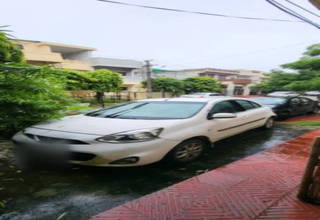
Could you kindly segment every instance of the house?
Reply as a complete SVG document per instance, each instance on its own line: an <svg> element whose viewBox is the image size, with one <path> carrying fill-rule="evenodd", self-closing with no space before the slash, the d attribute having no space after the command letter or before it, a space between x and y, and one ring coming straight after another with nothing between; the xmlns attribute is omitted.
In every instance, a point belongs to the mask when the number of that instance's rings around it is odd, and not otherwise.
<svg viewBox="0 0 320 220"><path fill-rule="evenodd" d="M250 86L255 84L261 82L264 77L263 72L254 70L244 70L242 69L238 70L234 70L211 68L202 68L200 69L186 69L174 71L158 71L153 73L152 77L155 78L162 77L166 77L178 79L185 79L190 77L199 76L206 76L214 78L221 82L223 86L223 93L227 95L250 95Z"/></svg>
<svg viewBox="0 0 320 220"><path fill-rule="evenodd" d="M92 57L94 58L89 58L88 61L90 64L95 70L100 69L106 69L119 73L123 76L124 83L123 86L123 90L132 91L132 92L141 90L141 84L140 86L141 81L145 80L146 78L144 73L143 62L134 60L124 59L105 58L101 57Z"/></svg>
<svg viewBox="0 0 320 220"><path fill-rule="evenodd" d="M51 42L24 40L13 40L23 51L27 63L35 65L49 65L58 68L71 69L81 71L90 71L100 69L108 69L112 71L120 73L123 77L124 82L123 89L124 91L135 92L145 92L145 88L142 88L141 82L146 80L146 71L143 62L129 59L121 59L98 57L92 57L92 53L96 50L95 48L57 43ZM246 95L250 94L250 86L259 82L265 77L261 71L251 70L234 70L211 68L201 68L199 69L186 69L173 71L157 69L152 72L152 78L162 77L166 77L178 79L183 79L195 76L208 76L216 79L222 83L223 87L223 92L227 95Z"/></svg>
<svg viewBox="0 0 320 220"><path fill-rule="evenodd" d="M24 40L13 40L22 50L24 54L25 59L27 63L35 65L49 65L58 68L71 69L81 71L88 71L93 70L89 62L85 61L90 57L92 52L96 50L95 48L87 47L65 44L49 42L38 41Z"/></svg>

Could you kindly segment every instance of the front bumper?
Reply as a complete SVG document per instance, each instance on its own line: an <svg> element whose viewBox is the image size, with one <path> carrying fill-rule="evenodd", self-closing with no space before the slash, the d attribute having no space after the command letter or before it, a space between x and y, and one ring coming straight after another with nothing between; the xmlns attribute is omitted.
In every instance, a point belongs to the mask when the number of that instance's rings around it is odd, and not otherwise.
<svg viewBox="0 0 320 220"><path fill-rule="evenodd" d="M92 141L99 136L92 136L88 137L81 134L68 134L69 138L82 141L88 144L50 144L42 142L39 142L27 136L22 132L18 132L12 139L17 149L22 149L26 150L31 148L33 153L41 155L44 152L51 154L58 159L67 160L68 163L93 166L108 166L112 167L135 166L150 164L159 161L173 148L180 142L176 141L159 138L151 141L134 143L115 144ZM112 164L112 162L130 157L137 157L138 161L134 163L122 164ZM55 132L55 135L49 134L41 134L40 128L39 131L32 134L37 135L43 135L55 138L66 138L66 134Z"/></svg>

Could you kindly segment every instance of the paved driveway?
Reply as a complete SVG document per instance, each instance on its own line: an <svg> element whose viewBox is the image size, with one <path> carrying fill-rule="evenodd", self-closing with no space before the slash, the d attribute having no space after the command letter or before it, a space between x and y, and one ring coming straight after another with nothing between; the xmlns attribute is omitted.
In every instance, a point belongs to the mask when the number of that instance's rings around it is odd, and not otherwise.
<svg viewBox="0 0 320 220"><path fill-rule="evenodd" d="M6 141L0 141L0 220L9 219L58 219L85 219L95 214L170 185L204 172L208 171L271 147L279 143L300 135L307 131L282 125L279 125L272 130L268 131L258 129L227 139L216 144L215 148L211 149L199 160L185 166L171 167L163 163L159 163L148 166L132 168L106 168L84 167L73 167L65 169L50 169L45 167L30 171L20 171L14 165L11 144Z"/></svg>

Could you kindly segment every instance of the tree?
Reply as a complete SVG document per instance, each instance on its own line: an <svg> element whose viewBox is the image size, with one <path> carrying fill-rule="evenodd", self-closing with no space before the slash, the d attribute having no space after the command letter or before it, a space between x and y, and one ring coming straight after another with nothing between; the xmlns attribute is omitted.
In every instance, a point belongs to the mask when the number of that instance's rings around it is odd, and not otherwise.
<svg viewBox="0 0 320 220"><path fill-rule="evenodd" d="M23 54L22 52L16 44L12 43L8 37L8 31L1 29L0 30L0 63L7 63L11 62L16 63L21 63L23 60ZM4 28L7 26L0 26L0 28Z"/></svg>
<svg viewBox="0 0 320 220"><path fill-rule="evenodd" d="M162 92L162 97L165 97L165 92L171 92L173 96L178 95L184 92L184 85L183 81L171 78L165 77L160 77L158 78L152 79L152 90L156 92ZM143 81L142 83L145 88L146 86L146 81Z"/></svg>
<svg viewBox="0 0 320 220"><path fill-rule="evenodd" d="M303 57L299 60L294 62L282 65L282 67L286 68L300 71L300 70L319 71L320 71L320 56L319 58L320 52L320 44L315 44L308 47L306 52L305 52Z"/></svg>
<svg viewBox="0 0 320 220"><path fill-rule="evenodd" d="M9 136L18 131L33 124L46 120L62 116L62 111L66 109L68 105L72 102L64 90L63 76L59 77L56 77L56 72L52 69L44 67L44 68L22 65L12 65L0 64L0 133L4 136Z"/></svg>
<svg viewBox="0 0 320 220"><path fill-rule="evenodd" d="M195 77L188 78L184 80L183 79L185 87L184 85L185 91L186 93L203 92L219 92L222 90L222 86L220 82L217 81L219 80L209 77L201 76L197 76Z"/></svg>
<svg viewBox="0 0 320 220"><path fill-rule="evenodd" d="M289 74L283 71L278 70L274 70L269 74L268 75L268 79L262 82L251 87L252 91L253 90L259 91L263 93L268 93L274 91L284 91L286 90L285 86L286 86L297 79L298 75L299 74L294 73L291 73Z"/></svg>
<svg viewBox="0 0 320 220"><path fill-rule="evenodd" d="M107 92L118 92L120 89L122 85L123 81L121 76L119 73L113 72L109 70L103 69L102 69L94 71L88 73L91 81L89 87L96 92L96 95L97 101L101 103L104 108L104 93Z"/></svg>
<svg viewBox="0 0 320 220"><path fill-rule="evenodd" d="M261 91L265 93L269 92L276 91L290 90L300 92L314 90L320 90L320 44L315 44L308 47L302 58L297 61L290 63L282 65L283 68L290 69L296 71L292 73L281 71L272 71L269 75L268 79L261 83L254 85L252 89Z"/></svg>
<svg viewBox="0 0 320 220"><path fill-rule="evenodd" d="M92 83L93 83L94 79L91 78L90 73L91 72L84 72L72 70L60 69L56 69L57 74L64 76L66 81L64 82L66 83L65 88L68 90L89 90Z"/></svg>

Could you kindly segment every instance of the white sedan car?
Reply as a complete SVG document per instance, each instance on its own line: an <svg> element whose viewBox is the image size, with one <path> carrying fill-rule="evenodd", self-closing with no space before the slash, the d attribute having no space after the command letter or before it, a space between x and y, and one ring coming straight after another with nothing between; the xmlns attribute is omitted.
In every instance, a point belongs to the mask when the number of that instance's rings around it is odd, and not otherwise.
<svg viewBox="0 0 320 220"><path fill-rule="evenodd" d="M191 161L199 157L206 148L216 141L235 135L248 130L260 127L272 128L275 115L269 107L264 107L257 103L246 99L227 97L216 97L215 99L197 98L148 99L115 106L103 109L83 115L70 116L60 119L34 125L16 134L13 138L17 150L25 150L33 146L38 146L34 154L43 150L61 149L68 154L68 163L97 166L136 166L150 164L167 158L173 161L182 163Z"/></svg>

